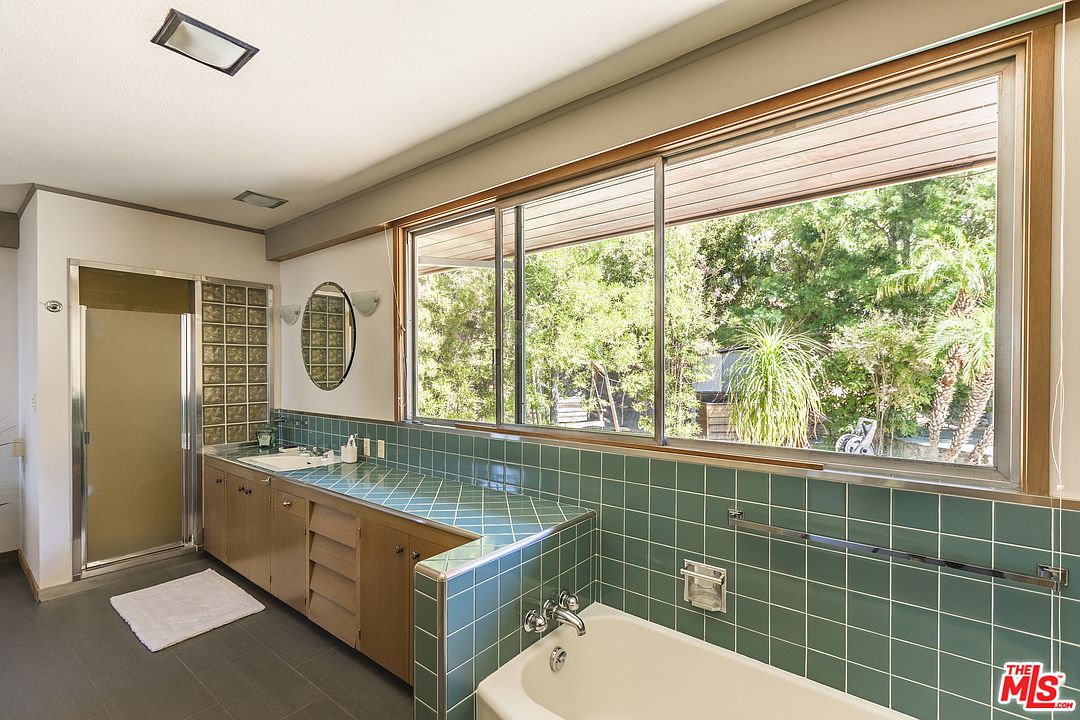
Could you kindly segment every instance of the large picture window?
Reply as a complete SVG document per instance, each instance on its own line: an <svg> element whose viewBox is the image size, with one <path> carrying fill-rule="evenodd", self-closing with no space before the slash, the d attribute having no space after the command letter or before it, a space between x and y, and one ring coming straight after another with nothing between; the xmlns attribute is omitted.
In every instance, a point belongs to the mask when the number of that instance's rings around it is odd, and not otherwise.
<svg viewBox="0 0 1080 720"><path fill-rule="evenodd" d="M1022 462L1018 432L1025 405L1024 325L1032 309L1024 290L1030 216L1026 216L1028 132L1023 54L1010 49L904 78L661 151L602 172L508 195L466 215L406 230L406 255L411 261L410 415L429 420L489 424L520 432L564 433L585 441L617 434L629 442L888 477L1016 484Z"/></svg>
<svg viewBox="0 0 1080 720"><path fill-rule="evenodd" d="M997 226L1000 74L907 91L747 138L671 159L666 168L668 434L675 436L862 455L991 466L995 465L995 374L998 343L996 295L999 241L1010 246L1010 232Z"/></svg>

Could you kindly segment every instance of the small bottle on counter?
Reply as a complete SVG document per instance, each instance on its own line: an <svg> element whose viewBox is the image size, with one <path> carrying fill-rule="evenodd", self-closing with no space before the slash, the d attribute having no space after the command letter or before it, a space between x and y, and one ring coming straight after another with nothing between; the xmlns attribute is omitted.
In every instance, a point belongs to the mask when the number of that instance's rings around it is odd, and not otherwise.
<svg viewBox="0 0 1080 720"><path fill-rule="evenodd" d="M358 453L355 434L350 436L346 445L340 446L342 463L356 463L358 460Z"/></svg>

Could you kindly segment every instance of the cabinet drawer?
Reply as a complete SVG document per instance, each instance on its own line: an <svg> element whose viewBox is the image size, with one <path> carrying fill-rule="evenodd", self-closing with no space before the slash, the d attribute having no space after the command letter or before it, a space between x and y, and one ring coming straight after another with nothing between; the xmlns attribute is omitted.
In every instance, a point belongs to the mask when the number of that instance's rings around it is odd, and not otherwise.
<svg viewBox="0 0 1080 720"><path fill-rule="evenodd" d="M316 503L313 508L309 528L313 532L352 548L356 548L356 541L357 529L355 517L321 504Z"/></svg>
<svg viewBox="0 0 1080 720"><path fill-rule="evenodd" d="M312 591L308 606L308 618L349 645L354 646L356 641L358 628L356 616L318 593Z"/></svg>
<svg viewBox="0 0 1080 720"><path fill-rule="evenodd" d="M356 577L356 553L355 549L342 544L321 535L314 534L311 541L310 560L354 581Z"/></svg>
<svg viewBox="0 0 1080 720"><path fill-rule="evenodd" d="M353 613L356 613L356 586L355 581L345 577L317 563L312 565L311 570L310 587L312 591L331 600L336 604Z"/></svg>
<svg viewBox="0 0 1080 720"><path fill-rule="evenodd" d="M306 520L306 500L297 496L291 494L275 488L272 492L272 499L271 503L274 508L279 508L289 513Z"/></svg>

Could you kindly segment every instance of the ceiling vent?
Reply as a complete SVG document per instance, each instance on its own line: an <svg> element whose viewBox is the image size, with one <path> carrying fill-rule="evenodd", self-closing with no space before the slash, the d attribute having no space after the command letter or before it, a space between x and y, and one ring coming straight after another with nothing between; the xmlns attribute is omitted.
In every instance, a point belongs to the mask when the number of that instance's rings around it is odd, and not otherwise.
<svg viewBox="0 0 1080 720"><path fill-rule="evenodd" d="M234 198L235 200L263 208L272 209L278 207L287 202L287 200L280 198L246 190Z"/></svg>
<svg viewBox="0 0 1080 720"><path fill-rule="evenodd" d="M198 20L172 9L168 14L163 25L152 39L152 42L232 76L258 52L257 48Z"/></svg>

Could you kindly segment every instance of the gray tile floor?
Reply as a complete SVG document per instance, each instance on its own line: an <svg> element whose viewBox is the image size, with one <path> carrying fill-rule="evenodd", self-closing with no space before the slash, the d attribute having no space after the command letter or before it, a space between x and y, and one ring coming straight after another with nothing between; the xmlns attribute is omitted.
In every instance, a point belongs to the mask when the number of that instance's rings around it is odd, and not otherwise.
<svg viewBox="0 0 1080 720"><path fill-rule="evenodd" d="M297 720L405 720L413 717L411 688L211 558L190 556L140 569L115 583L43 604L35 603L18 564L0 564L0 720ZM156 653L149 653L109 604L109 597L200 571L210 567L241 585L267 607L264 611Z"/></svg>

